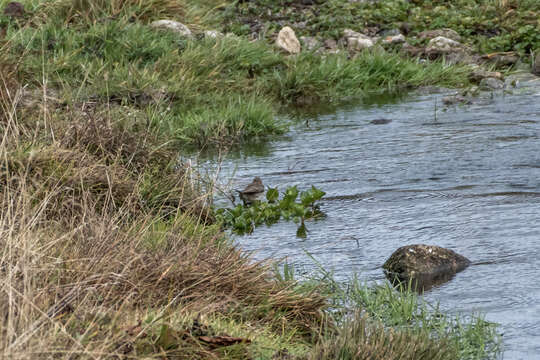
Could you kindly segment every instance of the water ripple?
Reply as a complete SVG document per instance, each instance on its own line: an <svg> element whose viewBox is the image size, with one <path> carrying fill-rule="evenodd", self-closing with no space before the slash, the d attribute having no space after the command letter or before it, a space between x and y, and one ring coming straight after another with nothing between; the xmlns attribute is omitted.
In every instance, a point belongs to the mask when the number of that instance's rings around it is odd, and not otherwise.
<svg viewBox="0 0 540 360"><path fill-rule="evenodd" d="M324 220L308 223L308 239L295 239L295 224L286 223L257 229L254 234L236 239L243 248L256 251L258 257L274 256L292 262L300 272L315 271L312 255L326 268L333 271L338 279L345 279L356 273L366 281L384 281L381 266L396 248L407 244L427 243L450 248L468 257L474 265L424 295L428 300L437 301L448 311L470 313L483 310L488 320L500 323L504 333L505 359L531 359L540 357L540 234L540 104L533 94L539 95L537 88L525 88L524 93L491 99L466 107L449 108L433 117L434 106L446 93L419 95L403 103L343 109L334 114L319 116L309 123L317 125L306 130L300 123L291 133L289 139L273 143L269 155L226 160L222 165L226 173L236 173L239 182L248 183L254 175L262 176L266 185L282 189L290 185L298 185L301 190L315 184L326 192L320 208L328 215ZM368 123L375 119L392 119L374 124Z"/></svg>

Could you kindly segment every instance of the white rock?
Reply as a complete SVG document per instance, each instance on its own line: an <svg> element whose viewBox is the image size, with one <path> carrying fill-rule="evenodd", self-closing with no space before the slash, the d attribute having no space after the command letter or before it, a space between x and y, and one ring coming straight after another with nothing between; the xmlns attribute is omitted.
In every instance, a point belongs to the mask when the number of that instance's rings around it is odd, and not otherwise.
<svg viewBox="0 0 540 360"><path fill-rule="evenodd" d="M214 30L208 30L204 31L204 36L207 38L215 38L213 39L224 37L224 34L218 31Z"/></svg>
<svg viewBox="0 0 540 360"><path fill-rule="evenodd" d="M182 23L170 20L158 20L151 23L150 26L154 28L167 29L175 32L184 37L192 37L192 33L188 27L183 24Z"/></svg>
<svg viewBox="0 0 540 360"><path fill-rule="evenodd" d="M444 52L452 52L458 50L463 50L463 45L457 41L441 36L436 37L430 40L426 49L429 53L434 51L443 53Z"/></svg>
<svg viewBox="0 0 540 360"><path fill-rule="evenodd" d="M355 38L347 38L347 42L348 48L351 51L359 51L372 47L374 44L372 40L371 39Z"/></svg>
<svg viewBox="0 0 540 360"><path fill-rule="evenodd" d="M344 37L346 41L348 50L351 51L360 51L364 49L372 47L374 44L373 40L369 37L363 34L354 31L349 29L345 29L343 33L344 33Z"/></svg>
<svg viewBox="0 0 540 360"><path fill-rule="evenodd" d="M422 32L417 35L420 40L425 39L432 39L440 36L454 40L459 42L461 39L460 35L455 31L451 29L445 28L441 29L433 30L427 30Z"/></svg>
<svg viewBox="0 0 540 360"><path fill-rule="evenodd" d="M382 41L385 44L393 44L404 43L406 40L405 36L403 34L399 34L397 35L384 37Z"/></svg>
<svg viewBox="0 0 540 360"><path fill-rule="evenodd" d="M350 29L345 29L343 32L344 37L348 38L351 37L366 39L371 40L371 38L361 33L354 31Z"/></svg>
<svg viewBox="0 0 540 360"><path fill-rule="evenodd" d="M291 54L296 54L300 53L301 49L301 45L294 32L290 27L286 26L282 28L278 34L276 41L276 45L281 49Z"/></svg>

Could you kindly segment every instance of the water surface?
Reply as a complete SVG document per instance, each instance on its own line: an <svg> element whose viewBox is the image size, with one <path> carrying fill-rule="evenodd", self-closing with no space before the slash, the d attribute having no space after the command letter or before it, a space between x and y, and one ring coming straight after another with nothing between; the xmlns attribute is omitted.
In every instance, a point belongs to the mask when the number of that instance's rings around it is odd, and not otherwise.
<svg viewBox="0 0 540 360"><path fill-rule="evenodd" d="M382 104L348 106L328 114L312 116L296 125L284 140L275 141L253 153L230 154L222 164L221 178L233 177L237 189L248 183L256 176L261 176L265 184L282 189L291 185L307 188L313 184L328 193L320 208L328 215L324 220L308 223L308 238L304 240L295 237L296 224L281 223L275 226L258 228L252 235L236 238L243 248L256 251L256 257L283 257L301 271L311 271L315 267L307 252L316 258L325 268L333 270L337 277L344 279L356 272L365 281L385 281L381 266L394 250L403 245L421 243L447 247L469 258L475 264L457 275L449 282L432 289L423 296L429 301L440 302L441 307L451 312L483 312L488 320L500 323L504 344L504 359L540 359L540 194L540 86L533 86L503 96L501 92L482 98L472 105L443 108L441 99L449 93L417 93L399 101Z"/></svg>

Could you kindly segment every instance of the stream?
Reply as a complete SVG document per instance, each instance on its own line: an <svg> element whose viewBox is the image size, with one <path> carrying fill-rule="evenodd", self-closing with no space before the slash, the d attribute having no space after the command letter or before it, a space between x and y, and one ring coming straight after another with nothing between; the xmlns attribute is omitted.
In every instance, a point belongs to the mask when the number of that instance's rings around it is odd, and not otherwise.
<svg viewBox="0 0 540 360"><path fill-rule="evenodd" d="M524 82L510 93L485 93L470 105L444 106L441 99L456 91L426 89L398 98L381 98L307 116L296 123L285 137L267 144L228 154L221 162L220 179L234 179L234 188L241 189L257 175L268 185L282 190L293 184L304 190L314 185L326 192L320 208L327 215L324 219L307 223L308 239L295 238L296 224L282 222L273 226L256 228L253 234L235 237L241 248L255 252L255 258L285 258L299 273L315 271L316 267L311 254L325 269L333 271L337 279L346 279L355 274L369 283L386 281L381 266L394 250L403 245L422 243L446 247L469 258L474 264L449 281L426 292L424 298L451 313L483 313L487 320L499 323L503 339L503 359L540 359L540 285L535 282L540 279L540 81ZM217 163L213 156L198 161L210 168Z"/></svg>

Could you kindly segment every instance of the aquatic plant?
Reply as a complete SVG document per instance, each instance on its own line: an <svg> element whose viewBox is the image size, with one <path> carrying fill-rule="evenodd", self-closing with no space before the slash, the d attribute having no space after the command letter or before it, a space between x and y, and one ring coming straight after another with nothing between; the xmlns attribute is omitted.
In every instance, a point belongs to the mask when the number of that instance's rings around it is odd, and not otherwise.
<svg viewBox="0 0 540 360"><path fill-rule="evenodd" d="M223 226L230 229L237 234L242 234L251 233L258 226L265 224L269 226L276 223L282 219L288 221L292 220L299 225L295 236L302 238L307 237L307 229L305 223L307 219L319 218L323 215L317 202L325 196L325 192L313 186L308 190L300 192L296 186L290 186L284 191L281 199L279 199L279 192L277 188L269 188L266 193L266 201L257 201L249 206L238 205L233 208L221 208L216 210L216 216L217 220L222 222Z"/></svg>

